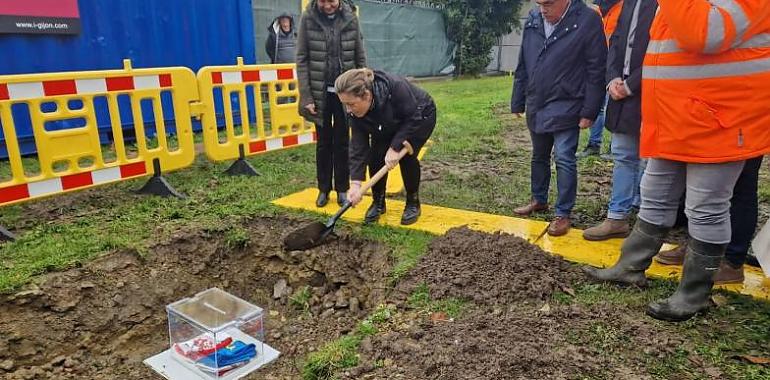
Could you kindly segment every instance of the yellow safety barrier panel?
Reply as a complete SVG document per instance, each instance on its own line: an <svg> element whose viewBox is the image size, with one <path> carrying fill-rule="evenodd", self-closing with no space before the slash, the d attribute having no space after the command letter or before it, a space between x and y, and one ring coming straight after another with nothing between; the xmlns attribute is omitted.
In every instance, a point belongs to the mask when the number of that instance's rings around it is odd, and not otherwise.
<svg viewBox="0 0 770 380"><path fill-rule="evenodd" d="M228 171L233 174L251 174L255 173L243 159L244 157L316 142L317 138L314 127L299 115L299 92L295 64L259 65L243 65L243 59L239 57L235 66L204 67L198 71L198 81L202 104L207 109L203 116L204 134L204 148L207 156L214 161L239 159ZM224 130L220 132L217 115L224 115Z"/></svg>
<svg viewBox="0 0 770 380"><path fill-rule="evenodd" d="M151 174L159 178L159 173L183 168L192 164L195 154L191 120L191 103L199 99L194 72L184 67L133 69L129 60L125 60L123 70L115 70L0 76L0 121L9 158L10 179L0 178L0 206L11 204ZM16 125L23 122L31 125L37 153L33 156L22 159ZM111 136L114 145L103 145L99 135ZM19 114L29 115L23 120L16 120ZM166 125L167 119L175 119L174 125ZM164 118L164 113L173 117ZM99 121L104 129L100 131Z"/></svg>

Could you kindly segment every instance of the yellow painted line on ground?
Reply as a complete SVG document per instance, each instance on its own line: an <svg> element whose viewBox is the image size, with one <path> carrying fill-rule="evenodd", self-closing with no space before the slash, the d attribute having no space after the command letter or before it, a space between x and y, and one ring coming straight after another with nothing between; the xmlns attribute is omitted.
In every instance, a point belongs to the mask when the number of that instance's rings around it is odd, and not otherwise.
<svg viewBox="0 0 770 380"><path fill-rule="evenodd" d="M387 211L384 217L380 219L380 224L423 231L438 235L445 234L447 230L456 227L467 226L472 229L485 232L505 232L523 238L549 252L563 257L569 261L603 267L614 264L619 254L622 239L613 239L601 242L590 242L583 239L581 230L573 229L566 235L561 237L551 237L543 232L548 228L546 222L426 205L422 204L422 215L416 224L409 226L400 226L400 219L404 206L404 202L390 199L387 202ZM765 277L759 269L747 266L745 270L745 284L727 285L720 288L751 296L757 299L770 300L770 279ZM317 189L307 189L273 201L274 204L284 207L311 211L332 215L339 209L333 197L325 208L315 208ZM681 266L665 266L654 263L646 273L652 277L676 280L681 277ZM371 199L365 199L360 206L349 210L342 219L358 223L362 222L365 211L371 203ZM662 249L669 249L674 246L666 245Z"/></svg>
<svg viewBox="0 0 770 380"><path fill-rule="evenodd" d="M533 243L547 227L547 223L543 222L447 208L422 204L422 214L418 222L410 226L400 226L400 220L404 207L404 201L387 199L387 210L385 216L381 217L379 223L387 226L408 228L427 232L438 235L443 235L451 228L465 226L478 231L489 232L502 231L525 239ZM325 208L315 208L315 202L318 192L314 189L308 189L273 201L277 205L290 208L312 211L330 215L334 214L339 208L336 202L333 197ZM361 223L366 210L372 202L368 197L357 207L349 210L343 215L343 219L352 222ZM329 196L337 196L333 193Z"/></svg>

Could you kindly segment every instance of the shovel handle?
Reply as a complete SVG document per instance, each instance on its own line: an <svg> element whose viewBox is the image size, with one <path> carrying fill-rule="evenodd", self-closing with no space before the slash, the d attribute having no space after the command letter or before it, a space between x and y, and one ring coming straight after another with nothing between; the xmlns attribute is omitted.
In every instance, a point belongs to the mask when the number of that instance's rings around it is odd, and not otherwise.
<svg viewBox="0 0 770 380"><path fill-rule="evenodd" d="M365 193L375 184L391 170L385 165L373 176L370 179L370 180L363 184L361 188L361 194ZM400 149L398 157L399 161L408 154L413 154L414 152L413 148L409 142L404 141L404 149Z"/></svg>

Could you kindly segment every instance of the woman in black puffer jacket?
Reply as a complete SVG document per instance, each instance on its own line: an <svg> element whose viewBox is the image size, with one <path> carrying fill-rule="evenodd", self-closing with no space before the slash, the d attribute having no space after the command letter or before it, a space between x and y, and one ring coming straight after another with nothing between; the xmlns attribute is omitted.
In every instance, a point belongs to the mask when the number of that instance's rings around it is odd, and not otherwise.
<svg viewBox="0 0 770 380"><path fill-rule="evenodd" d="M365 178L365 168L368 162L370 176L386 165L391 169L399 163L406 191L406 206L401 219L401 224L406 225L415 223L420 215L419 189L421 172L418 154L434 130L436 122L436 106L429 94L400 77L383 72L366 69L356 69L345 72L337 79L335 86L340 100L352 118L352 135L350 147L350 167L352 183L348 198L354 206L362 200L361 183ZM385 194L387 175L372 187L373 202L365 214L365 223L375 223L385 211ZM398 161L398 153L405 148L406 141L413 148L413 152Z"/></svg>
<svg viewBox="0 0 770 380"><path fill-rule="evenodd" d="M339 75L349 69L366 67L366 58L358 18L350 5L340 0L312 0L308 5L300 20L296 57L300 96L300 113L308 120L315 123L318 137L316 156L317 175L319 194L315 204L319 207L324 207L328 202L333 179L339 205L344 204L349 186L348 156L349 136L349 128L344 111L334 91L334 82Z"/></svg>

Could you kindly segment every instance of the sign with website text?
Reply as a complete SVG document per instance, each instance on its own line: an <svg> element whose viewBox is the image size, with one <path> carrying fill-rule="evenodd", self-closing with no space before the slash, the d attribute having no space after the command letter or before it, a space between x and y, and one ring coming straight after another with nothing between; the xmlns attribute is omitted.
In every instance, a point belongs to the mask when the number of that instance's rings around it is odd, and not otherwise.
<svg viewBox="0 0 770 380"><path fill-rule="evenodd" d="M0 0L0 33L47 34L79 34L81 30L81 25L78 6L78 0Z"/></svg>

